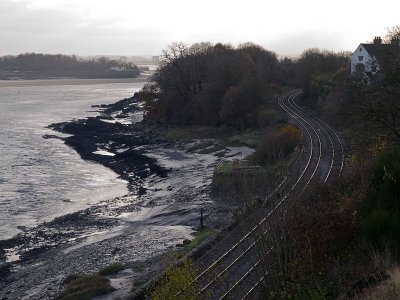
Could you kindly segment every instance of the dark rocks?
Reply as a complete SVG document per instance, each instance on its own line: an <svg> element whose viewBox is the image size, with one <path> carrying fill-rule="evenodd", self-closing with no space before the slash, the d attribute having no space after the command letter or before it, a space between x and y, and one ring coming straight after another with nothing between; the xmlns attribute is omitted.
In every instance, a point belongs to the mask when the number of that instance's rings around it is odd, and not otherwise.
<svg viewBox="0 0 400 300"><path fill-rule="evenodd" d="M10 274L11 270L11 265L8 263L4 263L6 264L0 265L0 280L2 280L2 279L7 277Z"/></svg>
<svg viewBox="0 0 400 300"><path fill-rule="evenodd" d="M117 123L110 123L102 121L105 119L112 119L116 111L120 115L139 110L135 96L107 106L102 106L107 108L102 112L100 116L68 122L53 124L48 126L54 130L73 135L64 139L64 143L76 150L83 159L98 162L111 169L129 182L129 190L140 195L145 194L146 189L142 187L140 180L152 175L163 177L167 176L168 170L159 165L156 160L147 156L145 151L135 149L141 146L146 145L158 144L166 141L159 140L157 130L160 126L152 122L146 121L138 123L125 125ZM116 154L114 156L100 155L95 152L100 149Z"/></svg>
<svg viewBox="0 0 400 300"><path fill-rule="evenodd" d="M42 136L44 137L42 138L47 139L59 139L65 141L65 138L55 135L52 135L46 134Z"/></svg>
<svg viewBox="0 0 400 300"><path fill-rule="evenodd" d="M139 106L137 105L139 100L136 93L130 98L126 98L117 102L113 104L108 105L107 109L103 110L103 114L108 115L121 111L124 115L125 114L129 112L135 112L140 110Z"/></svg>

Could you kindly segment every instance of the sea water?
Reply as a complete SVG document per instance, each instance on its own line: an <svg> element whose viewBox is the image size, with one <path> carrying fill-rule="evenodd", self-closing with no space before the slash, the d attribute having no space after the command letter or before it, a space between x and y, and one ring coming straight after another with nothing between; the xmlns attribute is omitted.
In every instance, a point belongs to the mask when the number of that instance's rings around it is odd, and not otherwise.
<svg viewBox="0 0 400 300"><path fill-rule="evenodd" d="M96 109L90 106L95 105L112 103L131 96L143 86L144 82L114 83L88 84L83 81L59 81L37 81L26 85L0 84L0 240L10 238L19 232L22 227L32 227L61 215L83 209L95 203L127 193L126 182L118 178L117 174L99 164L82 160L78 154L58 139L43 139L44 134L64 136L45 127L49 124L97 115Z"/></svg>

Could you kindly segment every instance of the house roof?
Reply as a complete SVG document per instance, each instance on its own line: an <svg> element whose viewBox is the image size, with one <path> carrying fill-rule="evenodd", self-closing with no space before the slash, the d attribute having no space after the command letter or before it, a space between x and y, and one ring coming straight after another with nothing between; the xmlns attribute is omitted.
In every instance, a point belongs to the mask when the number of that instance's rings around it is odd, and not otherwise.
<svg viewBox="0 0 400 300"><path fill-rule="evenodd" d="M400 65L400 46L391 44L361 44L371 56L375 56L379 64L383 66L384 67L393 67L396 63Z"/></svg>

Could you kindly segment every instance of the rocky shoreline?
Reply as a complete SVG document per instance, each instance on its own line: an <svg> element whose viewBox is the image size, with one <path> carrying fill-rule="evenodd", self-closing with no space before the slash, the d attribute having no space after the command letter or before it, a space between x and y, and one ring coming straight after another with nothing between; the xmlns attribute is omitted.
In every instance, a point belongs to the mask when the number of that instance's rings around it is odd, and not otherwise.
<svg viewBox="0 0 400 300"><path fill-rule="evenodd" d="M203 209L207 226L218 230L226 227L233 220L229 207L210 199L210 188L214 166L225 158L211 154L202 154L189 151L190 145L180 145L164 138L160 134L161 125L142 119L142 111L141 104L135 96L110 105L100 105L100 116L65 123L53 124L49 127L70 136L62 137L51 135L43 138L60 138L69 146L75 149L83 159L98 162L111 169L128 182L129 194L94 205L85 210L59 217L50 222L44 223L35 228L24 228L22 233L8 240L0 241L0 299L52 299L65 287L62 283L66 276L73 273L87 273L94 272L112 262L121 262L128 268L111 281L118 289L110 297L126 297L132 289L136 288L157 274L162 266L160 258L166 251L176 249L176 245L189 238L199 225L199 211ZM243 148L233 149L226 149L230 160L246 155Z"/></svg>

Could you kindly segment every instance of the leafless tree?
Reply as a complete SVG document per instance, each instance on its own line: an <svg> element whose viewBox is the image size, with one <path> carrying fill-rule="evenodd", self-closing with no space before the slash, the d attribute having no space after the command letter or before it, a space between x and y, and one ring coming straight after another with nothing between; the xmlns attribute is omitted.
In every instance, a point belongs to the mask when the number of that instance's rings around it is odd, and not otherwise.
<svg viewBox="0 0 400 300"><path fill-rule="evenodd" d="M400 25L397 25L393 26L385 28L387 32L387 33L384 38L384 42L386 43L390 43L392 39L396 38L399 39L400 37Z"/></svg>

